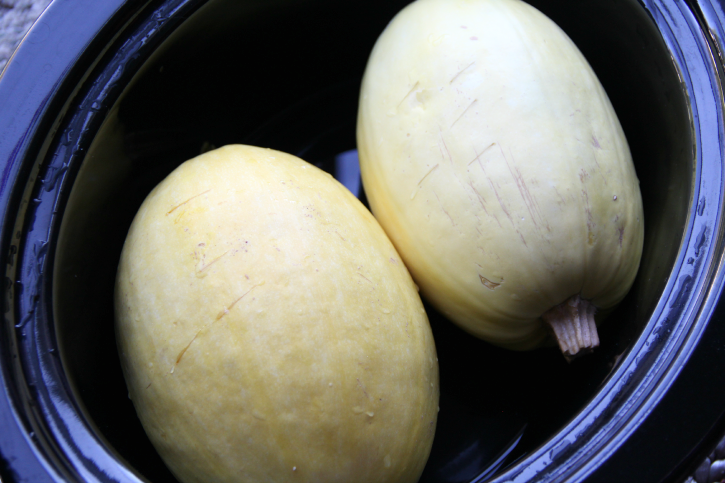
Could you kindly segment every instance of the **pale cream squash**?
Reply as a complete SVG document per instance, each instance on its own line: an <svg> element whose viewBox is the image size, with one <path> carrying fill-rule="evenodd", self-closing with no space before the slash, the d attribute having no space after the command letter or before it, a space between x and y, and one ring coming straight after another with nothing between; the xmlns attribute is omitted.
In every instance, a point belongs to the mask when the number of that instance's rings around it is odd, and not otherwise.
<svg viewBox="0 0 725 483"><path fill-rule="evenodd" d="M415 286L399 256L374 218L351 193L325 172L289 154L246 146L228 146L202 155L181 165L147 196L130 229L120 261L116 289L117 340L129 392L147 434L170 469L182 482L416 482L427 460L435 430L439 389L437 360L430 327Z"/></svg>
<svg viewBox="0 0 725 483"><path fill-rule="evenodd" d="M588 63L569 38L553 22L528 4L517 0L417 0L396 16L379 38L370 57L362 85L358 123L358 145L364 185L373 212L391 238L425 297L447 316L469 332L498 345L514 349L530 349L541 345L548 335L541 318L552 320L562 349L567 357L598 344L593 311L613 308L627 293L637 272L643 244L643 214L638 182L624 133L607 96Z"/></svg>

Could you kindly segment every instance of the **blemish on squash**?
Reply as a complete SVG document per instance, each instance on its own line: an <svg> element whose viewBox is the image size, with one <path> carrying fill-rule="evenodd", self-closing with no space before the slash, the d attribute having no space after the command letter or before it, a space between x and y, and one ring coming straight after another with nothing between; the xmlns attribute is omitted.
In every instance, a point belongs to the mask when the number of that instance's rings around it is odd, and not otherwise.
<svg viewBox="0 0 725 483"><path fill-rule="evenodd" d="M192 339L180 352L177 357L174 367L172 367L171 372L172 373L174 372L175 366L179 364L185 353L189 348L194 341L198 336L201 331L200 329Z"/></svg>
<svg viewBox="0 0 725 483"><path fill-rule="evenodd" d="M219 320L230 312L234 305L242 299L248 294L255 288L264 284L265 282L263 281L259 283L254 285L248 290L235 300L227 307L224 308L216 317L215 321Z"/></svg>
<svg viewBox="0 0 725 483"><path fill-rule="evenodd" d="M494 290L502 284L499 283L495 283L481 275L479 275L481 282L486 288L490 290Z"/></svg>
<svg viewBox="0 0 725 483"><path fill-rule="evenodd" d="M207 193L211 191L211 189L209 189L205 191L196 195L177 205L167 212L166 215L167 216L180 207L186 204L192 200Z"/></svg>
<svg viewBox="0 0 725 483"><path fill-rule="evenodd" d="M471 63L470 64L460 71L450 80L449 85L453 83L459 76L469 68L475 64L475 61Z"/></svg>
<svg viewBox="0 0 725 483"><path fill-rule="evenodd" d="M432 34L428 36L428 40L431 45L437 46L441 44L445 39L449 35L445 34L441 35L437 37Z"/></svg>
<svg viewBox="0 0 725 483"><path fill-rule="evenodd" d="M502 149L501 148L501 153L520 194L529 213L534 226L537 230L541 230L539 224L543 225L550 233L551 229L547 221L544 217L537 201L530 191L520 170L515 166L512 168ZM537 217L539 221L537 224ZM508 153L512 156L510 152Z"/></svg>
<svg viewBox="0 0 725 483"><path fill-rule="evenodd" d="M202 272L204 272L212 265L218 261L223 257L229 253L229 249L221 255L217 257L207 264L204 264L205 255L199 262L197 268L196 277L202 277L206 274Z"/></svg>
<svg viewBox="0 0 725 483"><path fill-rule="evenodd" d="M409 92L403 97L394 110L392 108L391 111L394 111L392 115L393 115L397 114L397 110L403 103L418 87L420 83L418 80L413 86ZM389 110L388 115L391 115Z"/></svg>
<svg viewBox="0 0 725 483"><path fill-rule="evenodd" d="M588 243L591 247L595 243L596 239L595 235L593 233L596 224L594 221L589 203L589 199L587 190L583 189L582 193L585 204L585 210L587 217Z"/></svg>
<svg viewBox="0 0 725 483"><path fill-rule="evenodd" d="M258 419L259 420L265 421L266 419L261 413L256 410L253 410L252 414L254 418Z"/></svg>
<svg viewBox="0 0 725 483"><path fill-rule="evenodd" d="M525 239L521 233L517 230L517 234L518 233L523 244L528 248L528 245Z"/></svg>
<svg viewBox="0 0 725 483"><path fill-rule="evenodd" d="M475 158L470 162L468 164L469 167L472 164L477 161L480 161L480 157L496 144L496 142L492 143L488 146L480 153L478 153L474 147L474 151L476 154Z"/></svg>
<svg viewBox="0 0 725 483"><path fill-rule="evenodd" d="M468 181L471 188L476 195L483 210L489 216L493 216L493 217L501 228L500 222L495 215L491 215L488 211L486 205L486 200L481 193L477 190L472 181ZM480 234L480 230L476 229L478 230Z"/></svg>
<svg viewBox="0 0 725 483"><path fill-rule="evenodd" d="M598 159L597 158L596 153L592 153L592 157L596 166L596 170L594 171L595 175L597 175L601 178L604 183L604 184L608 186L608 181L604 171L599 163Z"/></svg>
<svg viewBox="0 0 725 483"><path fill-rule="evenodd" d="M363 392L366 397L366 398L370 399L370 397L366 389L365 385L361 382L359 378L356 378L358 385ZM363 363L358 363L361 364Z"/></svg>
<svg viewBox="0 0 725 483"><path fill-rule="evenodd" d="M449 129L453 127L468 111L477 101L477 99L474 99L473 101L461 114L451 125Z"/></svg>
<svg viewBox="0 0 725 483"><path fill-rule="evenodd" d="M433 191L433 193L436 197L443 213L448 217L454 227L456 224L454 220L450 214L444 207L439 197L435 191Z"/></svg>
<svg viewBox="0 0 725 483"><path fill-rule="evenodd" d="M432 90L428 89L424 89L417 92L415 96L415 101L417 101L417 104L410 103L410 107L417 107L421 106L425 110L426 104L432 97Z"/></svg>
<svg viewBox="0 0 725 483"><path fill-rule="evenodd" d="M358 275L370 283L374 285L374 283L369 279L362 274L363 273L357 272Z"/></svg>
<svg viewBox="0 0 725 483"><path fill-rule="evenodd" d="M447 154L448 159L453 167L453 161L452 156L443 136L443 133L439 126L439 134L442 145L446 152L444 155L443 150L442 148L441 150L441 154L445 160ZM440 143L439 146L440 148Z"/></svg>
<svg viewBox="0 0 725 483"><path fill-rule="evenodd" d="M427 172L421 179L417 184L410 197L410 201L414 199L422 184L425 179L435 170L439 167L439 164L437 164Z"/></svg>
<svg viewBox="0 0 725 483"><path fill-rule="evenodd" d="M229 313L236 303L238 302L248 294L255 288L259 286L264 285L265 281L263 281L251 287L250 289L235 300L227 307L226 307L218 314L213 322L202 328L198 331L187 345L182 349L178 355L175 363L170 372L173 375L175 368L181 361L185 353L189 348L201 332L207 329L215 322L219 320Z"/></svg>
<svg viewBox="0 0 725 483"><path fill-rule="evenodd" d="M437 164L431 168L421 179L417 184L417 186L421 186L422 182L435 170L439 167L439 164Z"/></svg>

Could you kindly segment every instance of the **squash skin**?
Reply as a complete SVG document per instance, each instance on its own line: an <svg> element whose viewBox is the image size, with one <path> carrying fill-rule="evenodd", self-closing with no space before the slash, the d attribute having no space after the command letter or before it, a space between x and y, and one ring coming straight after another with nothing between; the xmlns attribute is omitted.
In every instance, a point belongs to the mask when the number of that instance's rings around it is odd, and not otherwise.
<svg viewBox="0 0 725 483"><path fill-rule="evenodd" d="M426 299L451 320L473 335L509 349L526 350L544 345L549 337L540 317L551 308L578 294L604 313L621 302L634 281L641 256L644 233L641 193L626 139L606 93L580 51L556 25L534 8L518 0L418 0L399 12L378 40L367 65L361 89L357 136L363 183L373 212L397 248Z"/></svg>
<svg viewBox="0 0 725 483"><path fill-rule="evenodd" d="M439 390L437 358L428 320L409 273L375 219L349 191L324 172L289 154L246 146L227 146L185 162L152 191L138 212L123 248L116 283L116 328L120 357L130 396L148 436L172 472L183 482L217 482L308 481L320 482L417 481L426 462L435 432Z"/></svg>

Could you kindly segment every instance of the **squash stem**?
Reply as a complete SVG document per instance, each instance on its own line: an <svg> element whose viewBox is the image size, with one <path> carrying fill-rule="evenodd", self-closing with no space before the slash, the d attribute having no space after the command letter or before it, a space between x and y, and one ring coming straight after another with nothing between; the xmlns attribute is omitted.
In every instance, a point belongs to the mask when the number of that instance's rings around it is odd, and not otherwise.
<svg viewBox="0 0 725 483"><path fill-rule="evenodd" d="M570 362L574 359L590 352L599 345L599 339L594 318L596 307L589 301L583 299L577 294L543 314L542 318L551 329L565 358Z"/></svg>

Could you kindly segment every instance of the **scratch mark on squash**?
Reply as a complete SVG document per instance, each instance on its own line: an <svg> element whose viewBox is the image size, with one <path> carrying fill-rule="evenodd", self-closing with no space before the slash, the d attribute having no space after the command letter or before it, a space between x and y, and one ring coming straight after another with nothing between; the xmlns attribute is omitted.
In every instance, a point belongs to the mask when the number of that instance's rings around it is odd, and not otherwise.
<svg viewBox="0 0 725 483"><path fill-rule="evenodd" d="M199 335L204 331L210 328L216 322L223 317L228 314L234 305L241 300L250 292L261 285L264 285L264 281L254 285L249 289L227 307L221 311L213 321L197 331L186 346L184 347L176 358L176 362L172 368L170 373L173 374L176 368L179 364L186 353Z"/></svg>
<svg viewBox="0 0 725 483"><path fill-rule="evenodd" d="M453 83L460 75L468 69L475 64L475 61L473 62L460 71L450 80L449 85Z"/></svg>
<svg viewBox="0 0 725 483"><path fill-rule="evenodd" d="M464 192L468 192L466 190L466 187L458 174L454 169L452 172L455 179L459 184ZM469 197L470 199L470 194Z"/></svg>
<svg viewBox="0 0 725 483"><path fill-rule="evenodd" d="M520 170L516 167L512 168L503 151L501 151L509 171L513 178L536 229L540 230L539 224L543 224L547 231L552 231L547 221L544 219L537 201L531 193Z"/></svg>
<svg viewBox="0 0 725 483"><path fill-rule="evenodd" d="M244 293L236 299L227 307L222 310L216 317L215 321L219 320L229 313L234 306L255 288L261 286L266 282L263 281L254 285Z"/></svg>
<svg viewBox="0 0 725 483"><path fill-rule="evenodd" d="M561 206L566 204L566 200L561 194L556 186L553 187L555 188L553 188L558 197L560 201L558 204L559 204L561 210L563 211L563 207L562 209Z"/></svg>
<svg viewBox="0 0 725 483"><path fill-rule="evenodd" d="M175 372L174 371L175 366L179 364L185 353L201 332L204 329L200 329L194 336L188 344L182 349L178 355L175 364L173 369L172 367L171 373Z"/></svg>
<svg viewBox="0 0 725 483"><path fill-rule="evenodd" d="M519 234L520 238L524 245L528 248L528 245L525 239L521 233L517 230L516 232Z"/></svg>
<svg viewBox="0 0 725 483"><path fill-rule="evenodd" d="M472 164L477 161L480 161L480 157L496 144L497 143L492 143L487 147L480 153L477 152L474 147L474 152L476 153L476 157L470 162L468 164L469 167Z"/></svg>
<svg viewBox="0 0 725 483"><path fill-rule="evenodd" d="M365 396L369 399L371 398L366 390L366 389L365 385L361 382L359 378L356 378L358 385L363 392ZM358 364L362 364L364 363L360 363Z"/></svg>
<svg viewBox="0 0 725 483"><path fill-rule="evenodd" d="M594 244L595 240L594 229L596 225L593 219L590 206L589 201L588 193L586 189L582 189L582 193L585 204L585 210L587 217L588 241L588 243L590 246Z"/></svg>
<svg viewBox="0 0 725 483"><path fill-rule="evenodd" d="M597 167L597 172L601 177L604 182L605 185L608 185L607 179L599 163L597 158L596 153L593 153L594 162Z"/></svg>
<svg viewBox="0 0 725 483"><path fill-rule="evenodd" d="M196 195L177 205L167 212L166 215L167 216L180 207L186 204L192 200L207 193L211 191L211 189L209 189L205 191Z"/></svg>
<svg viewBox="0 0 725 483"><path fill-rule="evenodd" d="M360 272L356 272L358 275L370 283L374 285L374 284L371 280L366 277L361 273Z"/></svg>
<svg viewBox="0 0 725 483"><path fill-rule="evenodd" d="M487 176L487 181L488 179L489 184L493 190L496 197L504 213L512 225L514 226L512 218L507 207L499 193L490 177Z"/></svg>
<svg viewBox="0 0 725 483"><path fill-rule="evenodd" d="M624 225L617 227L617 229L619 237L618 236L619 243L619 247L622 248L622 244L624 231L625 229ZM618 214L615 218L615 224L619 219Z"/></svg>
<svg viewBox="0 0 725 483"><path fill-rule="evenodd" d="M592 146L596 148L597 149L602 149L600 144L597 138L594 134L592 134L591 141Z"/></svg>
<svg viewBox="0 0 725 483"><path fill-rule="evenodd" d="M448 158L451 164L452 165L453 165L453 161L452 156L443 136L442 130L441 130L439 125L439 133L443 147L444 147ZM443 155L443 153L441 150L441 154ZM445 160L445 156L444 154L444 158Z"/></svg>
<svg viewBox="0 0 725 483"><path fill-rule="evenodd" d="M399 108L403 103L418 87L420 83L418 80L411 89L401 100L397 106Z"/></svg>
<svg viewBox="0 0 725 483"><path fill-rule="evenodd" d="M485 206L486 201L482 194L475 188L475 187L472 181L469 181L469 185L476 195L477 195L479 202L486 213L488 214L488 212L486 209L486 204Z"/></svg>
<svg viewBox="0 0 725 483"><path fill-rule="evenodd" d="M449 129L453 127L468 111L477 101L477 99L474 99L474 100L461 114L451 125Z"/></svg>
<svg viewBox="0 0 725 483"><path fill-rule="evenodd" d="M207 264L203 264L203 257L201 263L202 266L198 269L197 274L200 274L210 267L212 265L218 261L223 257L229 253L229 250L228 250L221 255L217 257L213 260Z"/></svg>
<svg viewBox="0 0 725 483"><path fill-rule="evenodd" d="M445 214L450 220L453 226L457 226L454 220L450 214L445 208L441 202L439 197L435 191L433 191L434 196L435 195L442 210Z"/></svg>
<svg viewBox="0 0 725 483"><path fill-rule="evenodd" d="M439 167L439 164L437 164L431 168L421 179L417 184L418 186L422 186L421 185L426 178L435 170Z"/></svg>
<svg viewBox="0 0 725 483"><path fill-rule="evenodd" d="M483 153L496 144L497 143L493 143L484 150L484 151L479 154L474 146L474 152L476 156L472 162L477 161L479 166L484 174L501 207L502 210L508 219L512 226L515 226L512 218L506 205L496 189L496 185L487 173L483 163L482 163L480 158ZM495 220L498 222L498 219Z"/></svg>
<svg viewBox="0 0 725 483"><path fill-rule="evenodd" d="M501 227L501 223L495 215L491 215L488 211L486 205L486 201L482 194L475 188L472 181L469 181L469 185L476 195L484 211L488 216L492 216L500 227Z"/></svg>

